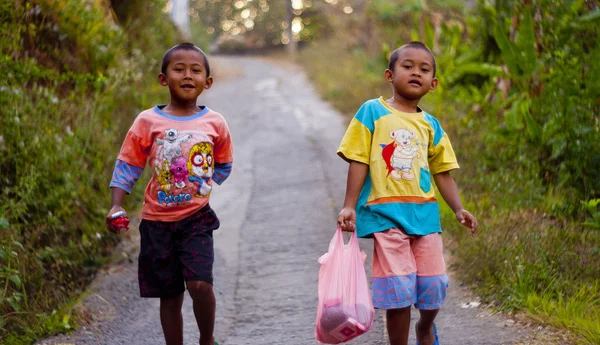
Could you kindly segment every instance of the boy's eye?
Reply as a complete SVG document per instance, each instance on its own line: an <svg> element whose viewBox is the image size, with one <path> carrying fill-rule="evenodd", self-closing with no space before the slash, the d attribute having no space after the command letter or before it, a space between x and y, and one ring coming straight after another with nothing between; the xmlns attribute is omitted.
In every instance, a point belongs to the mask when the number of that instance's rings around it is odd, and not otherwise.
<svg viewBox="0 0 600 345"><path fill-rule="evenodd" d="M201 73L201 70L197 69L196 69L192 71L196 73Z"/></svg>
<svg viewBox="0 0 600 345"><path fill-rule="evenodd" d="M409 69L413 66L407 65L403 66L405 69Z"/></svg>

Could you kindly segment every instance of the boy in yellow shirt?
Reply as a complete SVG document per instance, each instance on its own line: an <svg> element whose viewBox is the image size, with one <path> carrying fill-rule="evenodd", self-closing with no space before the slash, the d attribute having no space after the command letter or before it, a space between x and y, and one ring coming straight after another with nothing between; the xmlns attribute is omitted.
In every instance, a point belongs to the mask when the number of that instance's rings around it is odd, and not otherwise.
<svg viewBox="0 0 600 345"><path fill-rule="evenodd" d="M408 341L411 304L420 310L420 318L416 325L417 345L440 345L434 321L445 298L448 283L443 256L439 208L432 185L432 178L445 201L456 214L456 219L468 228L473 236L477 228L477 222L474 216L463 208L455 183L449 172L459 167L449 139L436 118L417 107L420 99L437 86L435 57L422 42L412 42L397 49L392 54L384 78L393 86L393 96L386 100L382 97L365 102L352 120L338 150L338 155L349 163L346 194L343 208L338 217L338 225L345 231L357 231L358 237L374 237L374 249L372 275L374 308L386 309L387 327L391 345L406 345Z"/></svg>

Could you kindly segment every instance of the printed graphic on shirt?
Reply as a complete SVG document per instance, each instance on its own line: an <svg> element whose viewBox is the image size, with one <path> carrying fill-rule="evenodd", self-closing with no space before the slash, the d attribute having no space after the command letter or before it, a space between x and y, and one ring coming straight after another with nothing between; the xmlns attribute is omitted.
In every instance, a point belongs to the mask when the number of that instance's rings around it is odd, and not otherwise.
<svg viewBox="0 0 600 345"><path fill-rule="evenodd" d="M169 163L167 160L163 160L161 164L155 166L156 179L160 185L160 189L165 193L171 193L173 174L170 172Z"/></svg>
<svg viewBox="0 0 600 345"><path fill-rule="evenodd" d="M196 196L204 197L208 197L212 188L207 182L211 179L214 170L213 153L212 146L206 142L202 142L193 146L189 154L189 159L187 164L190 174L189 180L198 183Z"/></svg>
<svg viewBox="0 0 600 345"><path fill-rule="evenodd" d="M156 143L163 146L163 156L170 164L173 159L182 155L182 151L181 144L188 141L192 137L189 134L179 137L179 133L177 129L170 128L165 131L165 139L157 138Z"/></svg>
<svg viewBox="0 0 600 345"><path fill-rule="evenodd" d="M188 204L193 197L208 198L212 189L211 180L214 169L213 154L213 144L205 133L198 131L180 131L174 128L165 129L164 137L159 137L154 140L157 145L154 166L156 181L159 185L157 193L158 204L164 206L179 206Z"/></svg>
<svg viewBox="0 0 600 345"><path fill-rule="evenodd" d="M417 145L413 144L412 140L415 136L414 132L410 130L401 128L390 131L390 137L395 140L388 144L380 144L383 148L382 155L387 167L387 175L397 180L405 179L406 180L414 180L415 176L413 168L413 159L420 157Z"/></svg>

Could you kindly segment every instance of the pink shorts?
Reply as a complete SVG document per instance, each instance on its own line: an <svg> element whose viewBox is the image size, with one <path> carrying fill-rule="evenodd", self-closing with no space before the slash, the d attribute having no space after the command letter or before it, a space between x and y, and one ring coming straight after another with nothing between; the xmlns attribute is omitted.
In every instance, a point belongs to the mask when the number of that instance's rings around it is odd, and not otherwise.
<svg viewBox="0 0 600 345"><path fill-rule="evenodd" d="M446 272L441 234L436 233L425 236L411 236L396 227L386 231L374 233L374 250L372 270L373 300L375 308L382 309L394 309L407 307L413 304L419 309L440 309L445 298L449 281Z"/></svg>

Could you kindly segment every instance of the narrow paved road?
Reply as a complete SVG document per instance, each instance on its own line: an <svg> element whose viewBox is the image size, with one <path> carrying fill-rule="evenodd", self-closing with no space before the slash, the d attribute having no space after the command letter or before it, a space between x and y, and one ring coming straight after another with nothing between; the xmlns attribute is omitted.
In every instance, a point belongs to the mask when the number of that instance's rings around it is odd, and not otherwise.
<svg viewBox="0 0 600 345"><path fill-rule="evenodd" d="M216 187L211 204L221 219L221 228L215 232L215 289L217 296L216 339L223 345L314 345L314 326L317 298L318 257L324 253L335 230L335 219L343 198L347 165L334 153L345 129L345 120L327 104L320 100L299 67L254 58L220 57L212 60L216 76L216 83L202 98L202 102L223 114L228 120L235 143L235 159L233 175L223 186ZM39 345L61 344L150 345L163 343L158 314L158 300L138 298L135 255L136 233L133 229L124 242L123 252L131 258L109 268L99 276L84 304L94 322L70 336L60 336L39 341ZM444 345L513 345L526 333L519 328L506 325L501 318L485 316L476 308L461 308L463 292L453 284L446 307L439 317L440 343ZM386 344L383 313L377 311L374 329L348 344ZM198 334L191 308L191 300L186 297L184 311L186 344L197 344ZM371 257L371 240L361 240L361 248Z"/></svg>

